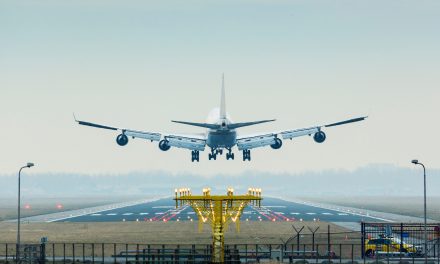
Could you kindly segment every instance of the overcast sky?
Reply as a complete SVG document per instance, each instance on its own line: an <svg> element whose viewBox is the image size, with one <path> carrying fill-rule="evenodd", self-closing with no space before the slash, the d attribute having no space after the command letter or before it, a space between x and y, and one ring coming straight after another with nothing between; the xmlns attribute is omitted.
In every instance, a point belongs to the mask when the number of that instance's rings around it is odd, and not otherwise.
<svg viewBox="0 0 440 264"><path fill-rule="evenodd" d="M440 111L440 1L263 1L193 1L33 0L27 1L0 1L0 174L14 173L25 162L33 160L37 165L32 172L49 172L114 173L134 171L162 170L207 175L217 173L239 173L249 170L284 172L319 171L326 169L353 169L373 163L386 163L409 167L411 158L419 158L430 167L439 168L440 128L438 115ZM267 148L253 151L252 162L244 162L236 149L236 161L226 161L224 156L215 162L207 159L208 152L201 153L200 163L191 163L190 151L178 149L162 152L155 143L133 140L124 148L115 144L115 132L79 126L74 123L72 113L81 119L134 129L163 132L204 132L203 129L174 124L170 120L204 121L209 111L219 105L221 78L223 71L226 77L228 111L234 121L250 121L276 117L276 122L239 130L242 134L283 130L323 124L361 115L371 116L364 122L326 129L327 141L317 145L309 136L288 141L277 151Z"/></svg>

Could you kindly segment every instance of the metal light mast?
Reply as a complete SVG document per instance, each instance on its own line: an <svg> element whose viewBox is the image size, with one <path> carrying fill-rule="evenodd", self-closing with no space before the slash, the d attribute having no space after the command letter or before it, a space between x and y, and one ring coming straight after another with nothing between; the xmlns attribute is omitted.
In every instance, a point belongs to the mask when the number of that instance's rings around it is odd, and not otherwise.
<svg viewBox="0 0 440 264"><path fill-rule="evenodd" d="M231 222L235 223L238 231L240 226L240 217L245 207L250 204L260 206L262 198L261 195L261 189L253 188L249 188L247 194L239 195L234 195L234 190L228 187L226 195L211 195L211 188L203 188L203 195L192 195L191 190L188 188L175 189L175 194L176 208L185 205L190 205L196 213L198 217L199 227L199 231L201 231L203 224L209 221L211 224L213 242L212 263L224 263L224 233L229 223Z"/></svg>

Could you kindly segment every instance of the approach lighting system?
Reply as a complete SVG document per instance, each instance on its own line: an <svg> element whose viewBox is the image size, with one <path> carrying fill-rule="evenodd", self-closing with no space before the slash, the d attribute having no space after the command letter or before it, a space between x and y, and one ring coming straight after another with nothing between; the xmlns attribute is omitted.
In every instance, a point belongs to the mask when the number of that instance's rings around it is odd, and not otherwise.
<svg viewBox="0 0 440 264"><path fill-rule="evenodd" d="M227 190L226 195L211 195L211 188L202 188L202 195L193 195L189 188L185 188L175 189L175 194L176 208L184 206L191 206L198 216L199 231L201 231L204 223L208 222L211 224L213 243L213 248L212 257L213 263L224 263L224 231L228 229L228 224L231 222L235 223L237 231L239 231L240 218L245 207L251 204L260 207L262 198L262 190L259 188L249 188L247 194L238 195L234 194L234 189L230 186Z"/></svg>

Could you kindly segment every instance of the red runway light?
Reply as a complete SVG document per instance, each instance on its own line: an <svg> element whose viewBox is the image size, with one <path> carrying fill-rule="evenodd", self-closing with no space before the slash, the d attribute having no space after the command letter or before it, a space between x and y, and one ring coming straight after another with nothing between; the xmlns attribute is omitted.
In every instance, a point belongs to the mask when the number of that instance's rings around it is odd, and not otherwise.
<svg viewBox="0 0 440 264"><path fill-rule="evenodd" d="M61 204L57 204L56 207L58 209L63 209L63 205Z"/></svg>
<svg viewBox="0 0 440 264"><path fill-rule="evenodd" d="M29 204L25 204L27 205L24 205L24 209L31 209L31 206Z"/></svg>

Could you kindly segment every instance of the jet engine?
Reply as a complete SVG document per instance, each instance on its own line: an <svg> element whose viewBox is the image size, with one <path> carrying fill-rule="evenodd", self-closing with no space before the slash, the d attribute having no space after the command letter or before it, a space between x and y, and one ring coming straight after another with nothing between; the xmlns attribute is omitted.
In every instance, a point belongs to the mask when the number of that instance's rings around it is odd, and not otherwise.
<svg viewBox="0 0 440 264"><path fill-rule="evenodd" d="M324 132L320 131L318 133L317 131L314 135L314 137L313 137L315 142L319 143L323 143L326 139L326 134Z"/></svg>
<svg viewBox="0 0 440 264"><path fill-rule="evenodd" d="M163 151L167 151L172 147L167 143L169 143L168 140L161 140L159 143L159 149Z"/></svg>
<svg viewBox="0 0 440 264"><path fill-rule="evenodd" d="M282 145L282 140L278 138L275 138L275 143L271 145L270 145L272 149L280 149Z"/></svg>
<svg viewBox="0 0 440 264"><path fill-rule="evenodd" d="M127 136L125 134L121 134L117 136L116 141L119 146L123 146L127 145L128 141L129 141Z"/></svg>

